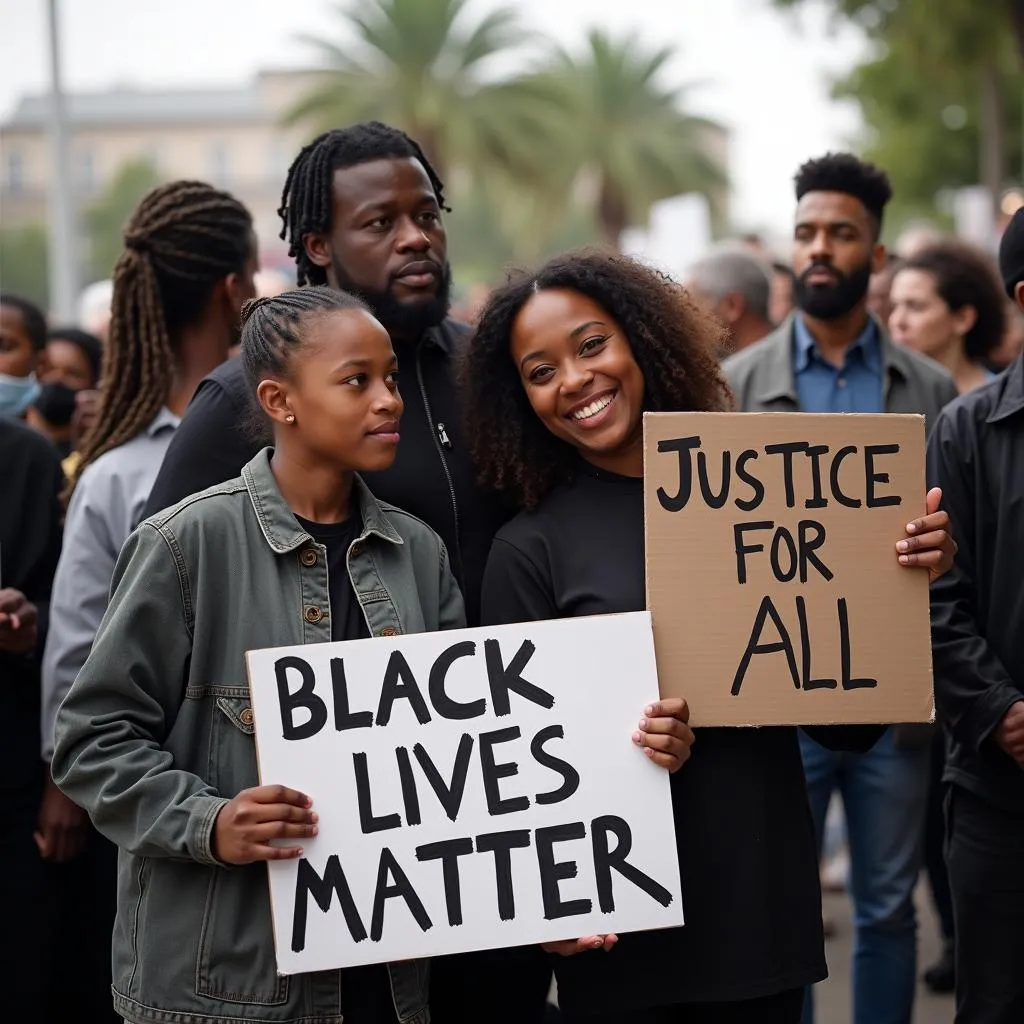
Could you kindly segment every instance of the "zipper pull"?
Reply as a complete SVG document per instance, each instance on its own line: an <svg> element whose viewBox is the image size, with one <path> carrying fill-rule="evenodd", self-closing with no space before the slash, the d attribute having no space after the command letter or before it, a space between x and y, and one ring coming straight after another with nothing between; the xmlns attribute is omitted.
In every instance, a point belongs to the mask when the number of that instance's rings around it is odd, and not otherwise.
<svg viewBox="0 0 1024 1024"><path fill-rule="evenodd" d="M438 421L436 428L439 440L443 447L449 450L452 450L452 444L446 431L444 423Z"/></svg>

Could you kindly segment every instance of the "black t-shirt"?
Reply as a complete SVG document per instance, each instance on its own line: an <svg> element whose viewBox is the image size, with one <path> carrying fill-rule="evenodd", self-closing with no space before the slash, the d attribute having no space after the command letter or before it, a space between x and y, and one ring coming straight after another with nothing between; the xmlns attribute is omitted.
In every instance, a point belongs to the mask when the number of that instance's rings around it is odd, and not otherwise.
<svg viewBox="0 0 1024 1024"><path fill-rule="evenodd" d="M338 641L366 638L370 635L361 606L354 591L348 569L347 556L349 547L362 531L362 523L358 510L354 510L344 522L327 524L313 522L298 516L296 518L301 527L326 548L331 621L331 640Z"/></svg>
<svg viewBox="0 0 1024 1024"><path fill-rule="evenodd" d="M612 952L589 952L555 961L561 1004L576 1013L613 1012L690 1002L747 1000L817 982L826 977L816 845L795 728L698 729L690 760L672 778L671 786L681 875L685 927L622 935ZM604 473L586 465L572 482L558 486L534 512L520 514L499 531L485 572L482 595L482 617L489 624L644 610L645 602L643 481Z"/></svg>
<svg viewBox="0 0 1024 1024"><path fill-rule="evenodd" d="M295 516L301 527L326 548L331 621L331 640L338 641L367 638L370 634L348 572L347 557L349 547L362 531L362 521L356 510L341 523L322 524ZM354 1024L397 1024L386 964L376 964L345 969L342 989L342 1013L345 1021Z"/></svg>

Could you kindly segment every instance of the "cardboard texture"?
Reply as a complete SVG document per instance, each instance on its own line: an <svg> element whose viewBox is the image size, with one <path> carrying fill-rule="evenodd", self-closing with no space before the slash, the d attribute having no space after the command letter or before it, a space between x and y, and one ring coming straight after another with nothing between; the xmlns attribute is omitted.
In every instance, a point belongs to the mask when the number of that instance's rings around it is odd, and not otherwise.
<svg viewBox="0 0 1024 1024"><path fill-rule="evenodd" d="M635 613L249 651L247 659L261 781L291 786L309 795L319 816L319 835L302 843L303 858L268 863L277 968L287 974L617 932L680 926L683 916L669 777L630 740L639 718L658 690L650 615Z"/></svg>
<svg viewBox="0 0 1024 1024"><path fill-rule="evenodd" d="M900 566L895 548L909 522L925 512L924 421L921 416L727 413L649 413L644 416L647 601L652 614L661 693L688 699L692 726L735 726L929 722L934 716L927 570Z"/></svg>

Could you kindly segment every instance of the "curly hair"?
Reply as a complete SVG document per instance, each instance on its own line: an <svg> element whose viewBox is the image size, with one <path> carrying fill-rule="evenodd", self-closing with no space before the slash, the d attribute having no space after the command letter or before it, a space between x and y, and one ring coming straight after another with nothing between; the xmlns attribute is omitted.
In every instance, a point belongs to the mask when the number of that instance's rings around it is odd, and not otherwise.
<svg viewBox="0 0 1024 1024"><path fill-rule="evenodd" d="M928 274L934 282L936 291L953 313L968 306L976 310L975 322L963 339L966 356L973 362L982 362L1000 345L1006 326L1006 305L1000 280L993 262L985 253L964 242L949 240L930 245L902 264L900 270L917 270Z"/></svg>
<svg viewBox="0 0 1024 1024"><path fill-rule="evenodd" d="M460 372L470 449L484 486L504 493L525 508L535 508L553 486L571 476L579 460L575 449L549 432L533 411L509 350L514 321L533 294L541 290L564 289L578 292L601 306L620 325L644 378L645 411L722 411L732 408L732 397L715 355L725 343L725 328L671 279L631 258L607 251L590 249L558 255L534 273L515 272L504 286L494 292L481 313L475 334L464 356Z"/></svg>
<svg viewBox="0 0 1024 1024"><path fill-rule="evenodd" d="M794 180L796 198L798 202L809 192L837 192L851 195L860 201L871 217L875 225L876 235L880 232L884 211L893 194L890 180L885 172L872 164L866 163L849 153L829 153L822 157L805 162L798 170Z"/></svg>

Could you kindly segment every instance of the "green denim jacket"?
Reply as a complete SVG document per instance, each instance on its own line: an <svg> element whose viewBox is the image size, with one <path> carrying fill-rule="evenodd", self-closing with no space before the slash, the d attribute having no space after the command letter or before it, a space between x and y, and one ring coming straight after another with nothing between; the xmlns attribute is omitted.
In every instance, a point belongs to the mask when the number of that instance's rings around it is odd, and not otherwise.
<svg viewBox="0 0 1024 1024"><path fill-rule="evenodd" d="M129 1021L171 1024L237 1024L241 1021L341 1024L340 971L282 977L276 973L266 865L228 867L217 862L211 844L215 817L229 798L259 783L244 654L249 649L330 641L332 631L325 550L301 528L277 489L266 448L243 469L241 477L191 497L143 522L125 544L114 573L110 603L89 657L59 712L52 771L59 788L88 811L97 829L119 846L118 911L113 940L113 985L115 1010ZM372 636L386 636L464 626L463 603L442 542L425 524L401 510L378 502L358 477L353 491L365 525L347 553L350 576ZM401 1024L428 1024L428 962L410 961L388 965L395 1006Z"/></svg>

